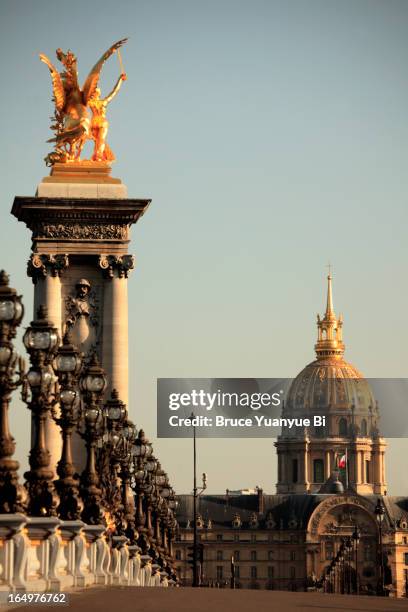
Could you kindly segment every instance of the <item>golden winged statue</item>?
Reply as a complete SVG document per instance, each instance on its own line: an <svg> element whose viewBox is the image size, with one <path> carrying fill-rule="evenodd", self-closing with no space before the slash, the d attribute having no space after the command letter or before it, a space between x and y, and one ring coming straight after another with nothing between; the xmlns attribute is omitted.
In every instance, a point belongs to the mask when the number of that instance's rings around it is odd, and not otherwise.
<svg viewBox="0 0 408 612"><path fill-rule="evenodd" d="M105 98L101 99L98 84L101 70L105 61L128 40L125 38L113 44L102 56L94 66L87 77L82 88L78 85L77 57L70 51L64 53L61 49L57 49L56 54L58 59L66 69L60 73L46 55L40 53L40 58L49 68L51 75L53 90L53 100L55 104L55 111L51 128L55 133L55 137L47 141L56 143L54 151L48 154L45 159L47 165L52 165L57 162L79 161L84 144L89 139L94 139L95 145L92 160L97 161L109 161L114 159L114 155L106 143L108 124L106 117L106 107L119 90L121 84L126 78L123 70L112 92ZM88 107L92 112L92 118L90 118Z"/></svg>

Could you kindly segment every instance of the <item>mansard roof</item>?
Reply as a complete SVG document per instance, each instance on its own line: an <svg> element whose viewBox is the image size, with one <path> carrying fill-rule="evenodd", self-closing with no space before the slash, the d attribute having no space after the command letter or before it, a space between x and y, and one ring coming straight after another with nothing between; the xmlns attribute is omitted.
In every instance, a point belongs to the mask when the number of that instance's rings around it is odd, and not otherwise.
<svg viewBox="0 0 408 612"><path fill-rule="evenodd" d="M224 495L203 495L198 498L197 513L202 519L205 528L210 520L212 529L271 529L302 530L306 529L310 517L319 504L333 496L325 494L314 494L270 495L260 492L256 494ZM399 497L383 496L382 498L386 511L385 519L390 527L404 528L405 520L408 526L408 497ZM179 503L177 511L177 519L181 528L191 525L193 514L193 495L177 495ZM374 513L374 509L379 496L375 495L368 495L363 497ZM349 491L346 495L348 500L353 494ZM342 494L334 496L339 498L339 505Z"/></svg>

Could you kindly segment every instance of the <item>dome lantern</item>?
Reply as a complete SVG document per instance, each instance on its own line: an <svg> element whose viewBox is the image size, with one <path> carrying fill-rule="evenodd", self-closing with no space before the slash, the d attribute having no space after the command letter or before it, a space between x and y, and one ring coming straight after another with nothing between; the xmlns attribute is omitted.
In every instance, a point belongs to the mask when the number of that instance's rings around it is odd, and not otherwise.
<svg viewBox="0 0 408 612"><path fill-rule="evenodd" d="M315 347L316 354L318 359L323 359L329 357L341 357L344 353L345 348L342 337L342 332L343 318L341 314L337 319L333 306L332 289L332 278L330 270L327 279L328 283L327 294L326 311L322 319L318 313L317 317L318 337Z"/></svg>

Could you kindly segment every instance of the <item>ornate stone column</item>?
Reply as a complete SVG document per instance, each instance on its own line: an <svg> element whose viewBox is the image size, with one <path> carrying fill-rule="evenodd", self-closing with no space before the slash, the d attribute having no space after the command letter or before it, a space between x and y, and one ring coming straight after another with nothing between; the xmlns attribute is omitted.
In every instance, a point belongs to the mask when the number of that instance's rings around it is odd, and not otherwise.
<svg viewBox="0 0 408 612"><path fill-rule="evenodd" d="M35 284L34 295L34 309L41 303L47 306L50 318L59 329L62 337L67 327L71 329L73 341L85 355L85 361L95 351L107 374L109 389L116 386L123 401L128 402L128 325L127 278L129 270L133 268L133 257L127 253L130 237L130 226L138 221L148 207L150 200L127 198L126 186L118 179L110 176L111 168L107 162L84 162L64 164L56 163L51 170L51 175L42 180L35 197L15 197L12 214L32 231L32 252L28 272ZM53 470L60 456L61 434L53 422L47 424L46 445L51 453ZM74 464L82 470L84 462L83 442L73 438Z"/></svg>
<svg viewBox="0 0 408 612"><path fill-rule="evenodd" d="M134 259L132 255L127 254L122 256L112 255L100 255L99 262L105 279L103 329L104 330L102 362L106 371L111 373L108 379L108 390L109 396L113 388L117 390L122 401L128 405L128 368L123 366L128 364L128 305L127 280L129 273L134 267Z"/></svg>

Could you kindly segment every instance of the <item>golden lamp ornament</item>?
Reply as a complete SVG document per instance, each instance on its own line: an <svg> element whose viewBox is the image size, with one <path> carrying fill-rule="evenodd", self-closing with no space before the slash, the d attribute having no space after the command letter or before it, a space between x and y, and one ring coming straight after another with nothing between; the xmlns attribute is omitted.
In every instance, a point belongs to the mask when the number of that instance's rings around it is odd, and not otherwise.
<svg viewBox="0 0 408 612"><path fill-rule="evenodd" d="M91 160L98 162L109 162L114 160L115 156L106 141L109 124L106 118L107 106L117 94L123 82L126 78L120 54L120 47L128 40L125 38L113 44L102 56L94 66L87 77L81 89L78 83L77 58L70 50L65 53L61 49L57 49L56 54L58 59L66 69L62 72L58 71L46 55L40 54L40 58L49 68L51 75L55 108L51 129L55 132L55 136L47 142L55 142L55 149L45 157L45 161L48 166L60 163L78 162L86 140L93 140L94 148ZM102 98L100 89L98 86L101 70L106 60L117 51L121 72L112 90L106 97Z"/></svg>

